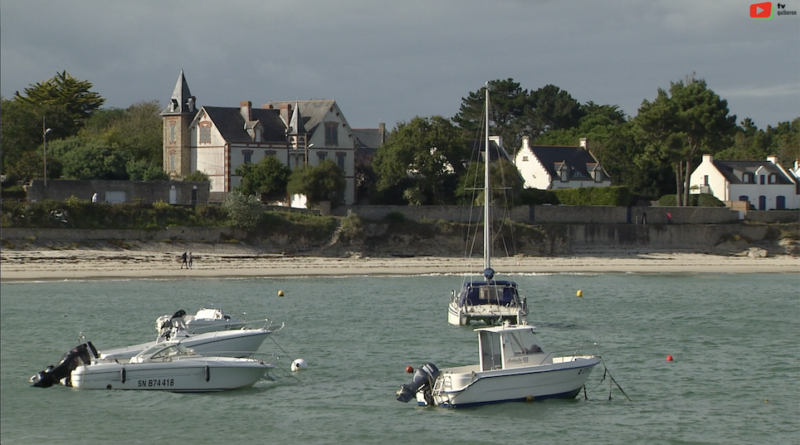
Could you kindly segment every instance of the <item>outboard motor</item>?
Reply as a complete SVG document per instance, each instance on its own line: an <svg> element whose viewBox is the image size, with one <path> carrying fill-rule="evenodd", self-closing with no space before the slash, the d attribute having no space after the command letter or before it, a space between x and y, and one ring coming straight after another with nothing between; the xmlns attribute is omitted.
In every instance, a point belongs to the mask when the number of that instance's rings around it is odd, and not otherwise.
<svg viewBox="0 0 800 445"><path fill-rule="evenodd" d="M433 363L427 363L416 370L415 374L411 383L407 385L405 384L401 385L401 389L397 393L397 400L406 403L413 399L420 390L425 392L425 398L429 405L433 404L430 396L430 392L436 379L441 373Z"/></svg>
<svg viewBox="0 0 800 445"><path fill-rule="evenodd" d="M90 348L92 353L97 358L97 351L90 342L76 346L62 357L62 359L57 366L48 365L47 369L36 374L30 378L33 387L38 387L47 388L52 386L65 378L69 379L72 371L82 364L91 364Z"/></svg>
<svg viewBox="0 0 800 445"><path fill-rule="evenodd" d="M165 315L158 317L156 324L156 328L157 332L161 333L165 329L170 328L173 324L173 319L178 318L183 318L186 314L185 310L179 310L171 316Z"/></svg>

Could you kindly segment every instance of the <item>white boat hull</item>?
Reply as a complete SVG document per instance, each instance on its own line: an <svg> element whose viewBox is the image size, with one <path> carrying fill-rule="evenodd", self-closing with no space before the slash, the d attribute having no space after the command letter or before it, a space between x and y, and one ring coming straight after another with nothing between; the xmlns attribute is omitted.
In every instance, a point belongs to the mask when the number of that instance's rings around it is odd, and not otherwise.
<svg viewBox="0 0 800 445"><path fill-rule="evenodd" d="M267 329L241 329L243 330L222 331L199 334L177 339L184 347L192 349L197 355L229 357L250 357L260 348L267 336L275 332ZM131 346L100 351L100 358L104 360L116 360L129 359L145 349L156 344L158 341L154 341Z"/></svg>
<svg viewBox="0 0 800 445"><path fill-rule="evenodd" d="M151 390L177 392L204 392L223 391L252 386L266 374L273 366L256 360L224 357L198 357L159 363L108 363L100 362L79 366L71 373L71 380L67 385L79 389Z"/></svg>
<svg viewBox="0 0 800 445"><path fill-rule="evenodd" d="M600 358L595 356L570 357L571 361L557 362L552 364L487 371L480 371L479 365L448 369L442 369L441 375L437 379L428 400L423 392L416 393L418 405L427 405L431 402L438 406L455 408L514 401L531 401L552 398L573 398L578 395L595 366L600 362Z"/></svg>

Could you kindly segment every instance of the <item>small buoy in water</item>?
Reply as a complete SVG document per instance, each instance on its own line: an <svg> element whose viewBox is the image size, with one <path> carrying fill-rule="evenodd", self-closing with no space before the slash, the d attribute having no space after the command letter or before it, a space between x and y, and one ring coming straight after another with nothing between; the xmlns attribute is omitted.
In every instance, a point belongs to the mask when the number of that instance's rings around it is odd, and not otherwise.
<svg viewBox="0 0 800 445"><path fill-rule="evenodd" d="M582 297L582 290L577 290L576 295L578 297Z"/></svg>
<svg viewBox="0 0 800 445"><path fill-rule="evenodd" d="M672 355L668 355L666 358L666 361L670 361L669 362L673 361L673 357Z"/></svg>
<svg viewBox="0 0 800 445"><path fill-rule="evenodd" d="M769 403L769 401L767 398L764 403Z"/></svg>
<svg viewBox="0 0 800 445"><path fill-rule="evenodd" d="M408 373L412 373L414 372L414 368L411 366L407 366L405 370L407 374Z"/></svg>
<svg viewBox="0 0 800 445"><path fill-rule="evenodd" d="M277 294L279 298L280 297L283 297L284 295L284 294L283 290L279 290Z"/></svg>
<svg viewBox="0 0 800 445"><path fill-rule="evenodd" d="M305 369L309 366L308 365L306 361L302 359L297 359L292 362L291 367L291 371L296 372L300 370L301 369Z"/></svg>
<svg viewBox="0 0 800 445"><path fill-rule="evenodd" d="M529 403L534 401L535 399L535 397L530 395L526 397L526 402L528 402Z"/></svg>

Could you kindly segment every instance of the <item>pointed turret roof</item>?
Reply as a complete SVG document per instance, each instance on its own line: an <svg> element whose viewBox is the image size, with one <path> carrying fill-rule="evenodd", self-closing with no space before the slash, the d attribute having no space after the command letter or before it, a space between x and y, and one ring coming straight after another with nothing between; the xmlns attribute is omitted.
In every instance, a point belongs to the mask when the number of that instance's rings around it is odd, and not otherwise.
<svg viewBox="0 0 800 445"><path fill-rule="evenodd" d="M306 134L307 132L303 123L303 119L300 113L299 105L296 101L292 116L289 123L289 134Z"/></svg>
<svg viewBox="0 0 800 445"><path fill-rule="evenodd" d="M178 79L167 107L161 114L172 114L195 113L197 110L195 102L195 97L191 95L183 70L181 70Z"/></svg>

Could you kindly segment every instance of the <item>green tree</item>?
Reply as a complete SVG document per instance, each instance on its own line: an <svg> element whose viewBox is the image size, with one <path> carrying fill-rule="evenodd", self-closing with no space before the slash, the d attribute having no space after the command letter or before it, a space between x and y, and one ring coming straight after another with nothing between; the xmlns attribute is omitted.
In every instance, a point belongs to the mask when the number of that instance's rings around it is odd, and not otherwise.
<svg viewBox="0 0 800 445"><path fill-rule="evenodd" d="M90 81L76 79L64 70L50 79L32 85L24 90L24 95L16 91L13 100L30 105L40 106L63 107L71 119L72 128L66 129L68 135L76 134L88 119L106 101L98 93L90 91L93 85Z"/></svg>
<svg viewBox="0 0 800 445"><path fill-rule="evenodd" d="M32 105L12 100L2 99L0 106L2 110L2 118L0 122L0 132L2 132L2 173L16 180L26 181L36 178L41 178L43 173L42 161L44 137L43 130L43 123L52 130L47 135L48 144L64 135L60 122L69 121L64 108L40 105ZM39 169L30 169L30 162L38 156L39 162Z"/></svg>
<svg viewBox="0 0 800 445"><path fill-rule="evenodd" d="M236 227L248 230L255 228L264 212L264 208L254 195L245 195L237 191L228 194L223 202L222 208L227 212L232 225Z"/></svg>
<svg viewBox="0 0 800 445"><path fill-rule="evenodd" d="M446 202L448 189L451 194L450 177L463 171L462 162L469 158L469 151L463 133L446 118L438 116L428 118L416 117L409 122L402 122L397 125L386 144L378 150L373 161L373 167L378 179L377 188L381 191L388 190L404 182L409 176L413 176L415 180L414 188L425 196L431 196L435 204Z"/></svg>
<svg viewBox="0 0 800 445"><path fill-rule="evenodd" d="M490 167L491 200L494 204L509 207L515 204L524 186L524 182L515 165L504 158L501 158ZM481 162L472 162L467 169L458 179L458 185L455 193L457 197L457 203L461 205L483 205L484 193L485 164Z"/></svg>
<svg viewBox="0 0 800 445"><path fill-rule="evenodd" d="M581 118L586 114L579 103L567 92L554 85L547 85L537 90L532 92L530 96L531 107L526 110L526 116L529 121L532 136L536 136L547 131L571 128L577 125Z"/></svg>
<svg viewBox="0 0 800 445"><path fill-rule="evenodd" d="M282 163L274 156L267 156L256 164L244 164L236 169L235 174L241 177L241 185L235 188L246 195L256 195L260 197L264 200L284 199L286 195L286 190L290 175L292 173L290 168Z"/></svg>
<svg viewBox="0 0 800 445"><path fill-rule="evenodd" d="M522 136L530 133L533 129L526 115L533 104L530 94L527 90L522 89L519 83L510 78L505 80L494 80L487 83L490 94L490 133L502 137L505 147L520 147ZM470 92L466 98L462 98L462 102L459 112L451 119L472 138L484 130L485 109L485 92L486 86L474 92Z"/></svg>
<svg viewBox="0 0 800 445"><path fill-rule="evenodd" d="M184 181L195 182L210 182L209 176L203 172L198 170L188 174L184 177Z"/></svg>
<svg viewBox="0 0 800 445"><path fill-rule="evenodd" d="M729 116L727 102L710 90L703 79L696 79L692 76L687 76L685 81L671 82L669 93L659 88L657 98L652 102L644 100L635 121L651 149L664 152L663 157L670 160L675 168L677 194L676 201L679 206L688 201L692 166L702 150L712 153L728 145L735 130L736 116Z"/></svg>
<svg viewBox="0 0 800 445"><path fill-rule="evenodd" d="M106 142L99 139L83 140L76 136L65 140L54 143L54 152L60 154L57 159L63 164L63 174L66 179L89 180L93 179L108 180L125 180L129 178L126 169L126 164L128 160L122 152L114 147L109 146Z"/></svg>
<svg viewBox="0 0 800 445"><path fill-rule="evenodd" d="M287 187L287 192L292 195L297 194L301 194L306 196L309 204L316 204L322 201L330 201L333 207L339 204L346 187L346 181L344 173L336 164L329 160L325 160L316 166L306 166L303 168L292 171Z"/></svg>

